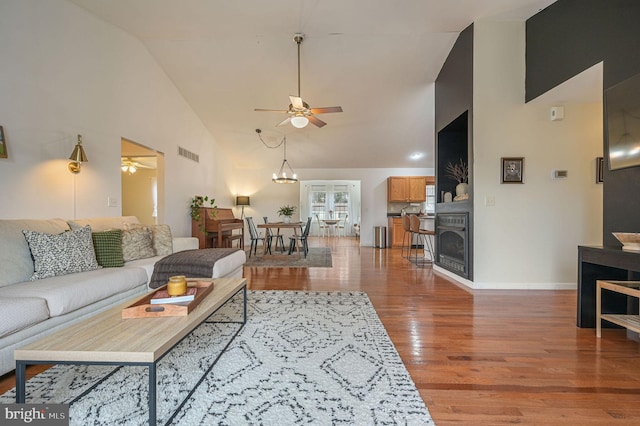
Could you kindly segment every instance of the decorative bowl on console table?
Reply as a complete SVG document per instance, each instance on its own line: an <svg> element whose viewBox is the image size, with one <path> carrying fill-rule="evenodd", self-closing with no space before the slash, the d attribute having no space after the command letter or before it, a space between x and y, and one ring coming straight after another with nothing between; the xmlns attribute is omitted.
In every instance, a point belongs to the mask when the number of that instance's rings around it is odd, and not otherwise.
<svg viewBox="0 0 640 426"><path fill-rule="evenodd" d="M640 233L632 233L614 232L613 234L623 246L621 249L631 251L640 251Z"/></svg>

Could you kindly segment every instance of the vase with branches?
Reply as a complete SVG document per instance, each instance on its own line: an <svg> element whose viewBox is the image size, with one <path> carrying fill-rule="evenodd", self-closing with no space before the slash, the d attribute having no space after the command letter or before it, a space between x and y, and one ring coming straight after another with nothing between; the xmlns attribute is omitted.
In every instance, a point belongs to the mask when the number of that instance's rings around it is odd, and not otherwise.
<svg viewBox="0 0 640 426"><path fill-rule="evenodd" d="M460 159L458 163L454 164L452 162L448 162L445 170L446 176L460 183L468 183L468 167L466 163L461 159Z"/></svg>
<svg viewBox="0 0 640 426"><path fill-rule="evenodd" d="M464 200L468 199L468 165L462 160L464 159L459 159L459 163L453 164L452 162L448 162L445 171L445 175L459 183L456 186L456 196L453 201L457 201Z"/></svg>

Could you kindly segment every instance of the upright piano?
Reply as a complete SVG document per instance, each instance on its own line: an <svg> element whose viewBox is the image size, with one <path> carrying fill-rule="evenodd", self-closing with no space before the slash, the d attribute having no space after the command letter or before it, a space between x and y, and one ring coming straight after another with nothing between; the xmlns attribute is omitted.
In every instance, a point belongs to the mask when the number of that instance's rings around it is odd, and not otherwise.
<svg viewBox="0 0 640 426"><path fill-rule="evenodd" d="M234 241L239 240L240 247L244 249L244 224L242 220L235 218L231 208L214 208L200 207L200 221L192 220L192 236L199 238L199 249L208 248L231 247Z"/></svg>

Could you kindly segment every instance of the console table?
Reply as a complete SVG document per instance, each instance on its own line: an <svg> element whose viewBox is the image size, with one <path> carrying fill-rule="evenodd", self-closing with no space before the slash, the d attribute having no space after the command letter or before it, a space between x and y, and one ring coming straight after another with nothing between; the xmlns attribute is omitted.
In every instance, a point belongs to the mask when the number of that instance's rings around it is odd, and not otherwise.
<svg viewBox="0 0 640 426"><path fill-rule="evenodd" d="M601 290L606 290L640 299L640 281L605 281L597 280L597 291L596 336L601 339L601 331L602 319L623 327L636 333L640 333L640 315L611 314L602 314L601 309L602 294L606 294Z"/></svg>
<svg viewBox="0 0 640 426"><path fill-rule="evenodd" d="M624 251L619 247L607 246L578 246L578 277L577 312L577 326L583 328L596 328L596 280L622 281L640 281L640 252ZM638 304L634 300L626 295L617 293L603 294L602 303L602 313L626 312L628 314L638 314Z"/></svg>

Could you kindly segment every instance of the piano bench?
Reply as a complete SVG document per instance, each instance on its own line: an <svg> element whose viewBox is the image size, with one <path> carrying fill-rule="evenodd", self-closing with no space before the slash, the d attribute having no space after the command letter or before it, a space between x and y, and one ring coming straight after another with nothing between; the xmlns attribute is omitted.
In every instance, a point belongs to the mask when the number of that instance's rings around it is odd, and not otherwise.
<svg viewBox="0 0 640 426"><path fill-rule="evenodd" d="M227 235L223 236L223 247L231 248L233 245L233 241L239 241L239 247L244 249L244 245L243 236L238 234L239 235Z"/></svg>

